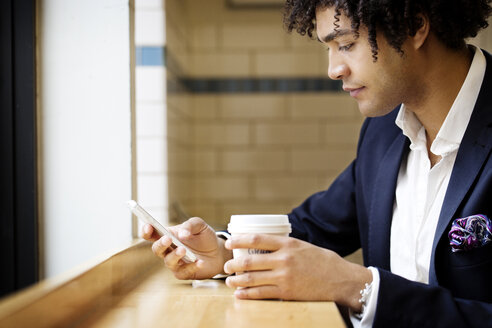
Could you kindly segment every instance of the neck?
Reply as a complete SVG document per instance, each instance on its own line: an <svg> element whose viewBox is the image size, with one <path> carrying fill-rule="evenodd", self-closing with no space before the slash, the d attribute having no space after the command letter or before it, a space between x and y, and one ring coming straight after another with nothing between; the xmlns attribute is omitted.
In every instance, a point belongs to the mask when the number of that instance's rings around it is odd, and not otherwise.
<svg viewBox="0 0 492 328"><path fill-rule="evenodd" d="M414 113L422 124L426 131L428 150L430 155L430 146L435 139L450 109L462 86L470 68L473 55L468 48L459 51L447 49L438 42L430 42L417 59L418 60L417 67L422 67L423 84L426 90L422 98L410 103L405 103L406 107Z"/></svg>

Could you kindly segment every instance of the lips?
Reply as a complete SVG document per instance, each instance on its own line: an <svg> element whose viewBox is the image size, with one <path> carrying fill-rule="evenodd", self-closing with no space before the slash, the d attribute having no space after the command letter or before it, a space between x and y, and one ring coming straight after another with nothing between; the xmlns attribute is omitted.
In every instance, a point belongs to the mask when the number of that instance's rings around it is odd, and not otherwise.
<svg viewBox="0 0 492 328"><path fill-rule="evenodd" d="M352 97L356 97L361 91L365 89L365 87L353 88L347 87L343 87L343 90L349 92Z"/></svg>

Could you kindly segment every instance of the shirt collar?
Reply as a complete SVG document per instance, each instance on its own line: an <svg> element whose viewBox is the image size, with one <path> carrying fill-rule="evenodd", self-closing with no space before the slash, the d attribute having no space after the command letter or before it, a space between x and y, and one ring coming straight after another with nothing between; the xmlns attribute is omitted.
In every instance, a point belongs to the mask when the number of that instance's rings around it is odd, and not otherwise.
<svg viewBox="0 0 492 328"><path fill-rule="evenodd" d="M474 46L470 46L474 51L474 56L469 70L465 80L444 122L431 146L432 153L443 156L458 149L467 127L484 78L486 66L486 61L485 57L480 49ZM424 147L426 144L425 130L422 125L413 112L407 110L403 103L396 118L395 123L411 141L411 149Z"/></svg>

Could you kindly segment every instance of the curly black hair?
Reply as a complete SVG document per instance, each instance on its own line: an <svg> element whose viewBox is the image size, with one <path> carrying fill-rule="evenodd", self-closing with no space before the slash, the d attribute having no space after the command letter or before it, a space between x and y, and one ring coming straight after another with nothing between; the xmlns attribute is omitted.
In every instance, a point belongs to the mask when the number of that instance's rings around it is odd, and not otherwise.
<svg viewBox="0 0 492 328"><path fill-rule="evenodd" d="M451 49L459 49L465 47L465 39L476 36L479 30L488 26L487 20L492 10L490 4L492 0L286 0L284 8L284 23L289 32L295 30L302 35L308 35L312 38L315 27L315 13L317 9L330 8L335 8L335 26L341 13L345 14L351 21L352 29L357 33L361 25L368 28L368 40L371 47L374 60L377 60L378 46L376 40L377 31L381 31L391 46L403 55L401 47L408 36L413 36L422 25L422 15L429 19L431 31L436 35L438 39Z"/></svg>

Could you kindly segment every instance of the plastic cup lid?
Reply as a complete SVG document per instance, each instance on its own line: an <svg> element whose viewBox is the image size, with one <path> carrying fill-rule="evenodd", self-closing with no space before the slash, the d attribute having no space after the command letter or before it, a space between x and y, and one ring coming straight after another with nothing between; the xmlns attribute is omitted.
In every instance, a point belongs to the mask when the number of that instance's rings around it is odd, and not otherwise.
<svg viewBox="0 0 492 328"><path fill-rule="evenodd" d="M263 215L259 214L260 215L232 215L230 222L228 226L228 231L231 233L291 233L291 226L288 219L288 215L275 215L267 214Z"/></svg>
<svg viewBox="0 0 492 328"><path fill-rule="evenodd" d="M271 214L247 214L243 215L232 215L229 223L236 224L249 224L247 225L254 224L289 224L289 220L287 215Z"/></svg>

